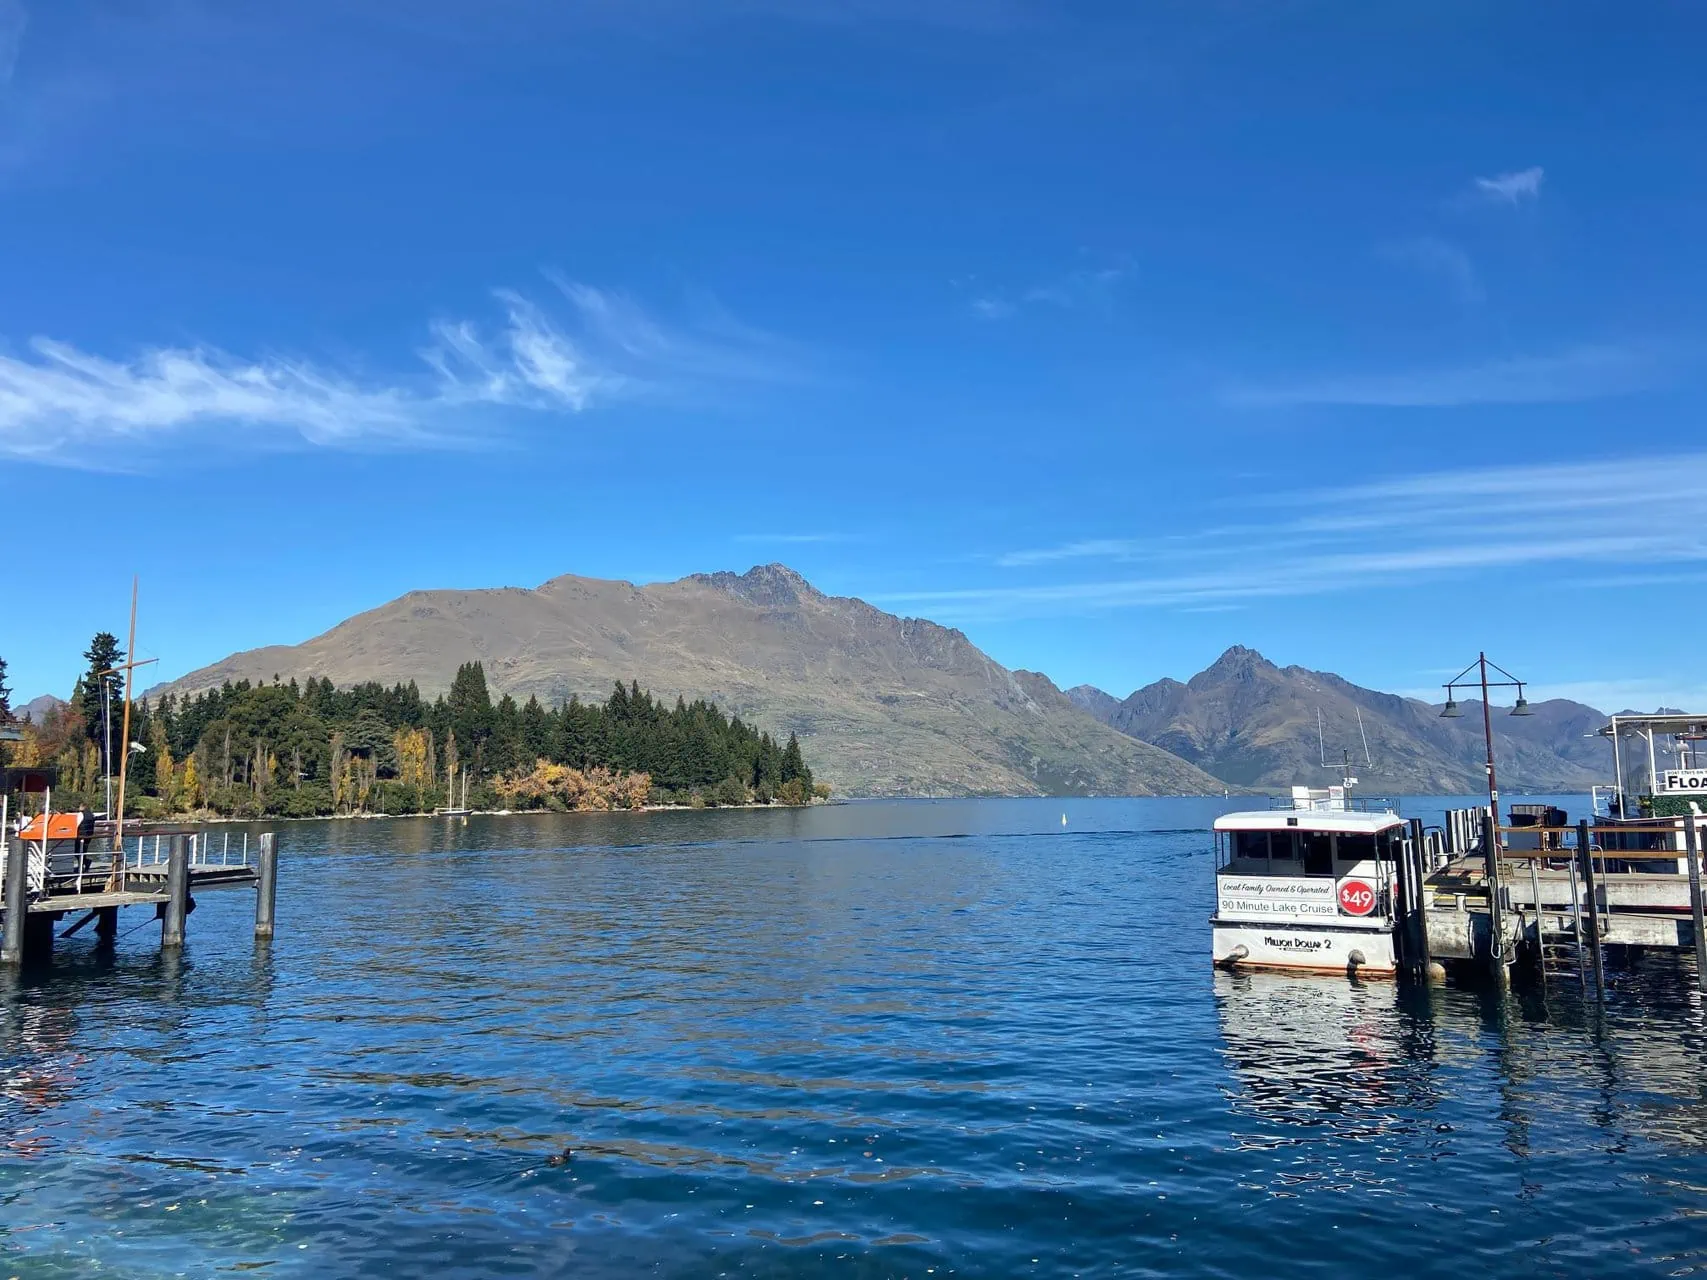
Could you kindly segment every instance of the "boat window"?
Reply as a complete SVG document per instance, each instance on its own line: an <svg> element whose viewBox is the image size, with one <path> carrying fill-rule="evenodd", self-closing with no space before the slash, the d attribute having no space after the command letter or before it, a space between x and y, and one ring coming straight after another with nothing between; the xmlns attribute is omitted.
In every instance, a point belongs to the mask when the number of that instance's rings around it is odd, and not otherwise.
<svg viewBox="0 0 1707 1280"><path fill-rule="evenodd" d="M1260 831L1242 831L1234 833L1234 857L1238 859L1254 859L1266 861L1269 857L1269 833Z"/></svg>
<svg viewBox="0 0 1707 1280"><path fill-rule="evenodd" d="M1315 832L1301 833L1303 846L1302 853L1306 875L1333 875L1332 837L1329 833Z"/></svg>
<svg viewBox="0 0 1707 1280"><path fill-rule="evenodd" d="M1351 834L1341 834L1338 838L1338 856L1341 861L1347 863L1355 863L1360 861L1373 860L1375 856L1375 840L1373 835Z"/></svg>

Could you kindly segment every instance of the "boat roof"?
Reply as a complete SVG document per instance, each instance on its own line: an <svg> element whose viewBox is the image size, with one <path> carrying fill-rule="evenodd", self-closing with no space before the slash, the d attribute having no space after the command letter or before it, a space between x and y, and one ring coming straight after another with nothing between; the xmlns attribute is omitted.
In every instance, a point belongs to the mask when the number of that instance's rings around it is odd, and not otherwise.
<svg viewBox="0 0 1707 1280"><path fill-rule="evenodd" d="M1614 737L1618 730L1625 728L1648 729L1690 737L1707 737L1707 715L1666 712L1657 714L1620 714L1610 717L1609 722L1598 731L1599 736Z"/></svg>
<svg viewBox="0 0 1707 1280"><path fill-rule="evenodd" d="M1340 810L1272 809L1229 813L1218 817L1213 824L1216 831L1272 831L1305 830L1332 833L1359 834L1375 834L1393 827L1405 825L1406 820L1395 813Z"/></svg>

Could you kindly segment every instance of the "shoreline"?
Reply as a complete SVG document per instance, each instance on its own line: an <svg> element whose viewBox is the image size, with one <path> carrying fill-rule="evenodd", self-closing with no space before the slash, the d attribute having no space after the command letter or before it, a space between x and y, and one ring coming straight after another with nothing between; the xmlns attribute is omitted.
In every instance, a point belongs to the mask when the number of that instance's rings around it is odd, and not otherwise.
<svg viewBox="0 0 1707 1280"><path fill-rule="evenodd" d="M144 820L148 822L211 825L251 825L259 823L282 823L328 821L391 820L511 816L562 816L602 814L636 814L660 812L708 812L718 810L801 810L844 803L844 799L815 800L807 805L764 804L753 802L736 805L701 806L683 805L648 805L636 808L552 810L543 808L531 809L470 810L466 813L446 814L438 811L401 814L371 813L326 814L301 816L267 815L248 817L180 815Z"/></svg>

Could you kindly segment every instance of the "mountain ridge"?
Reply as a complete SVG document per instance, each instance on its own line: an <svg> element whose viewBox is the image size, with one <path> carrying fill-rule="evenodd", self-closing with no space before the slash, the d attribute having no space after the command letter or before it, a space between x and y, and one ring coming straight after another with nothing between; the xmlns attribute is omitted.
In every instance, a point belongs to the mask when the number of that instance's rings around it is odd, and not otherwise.
<svg viewBox="0 0 1707 1280"><path fill-rule="evenodd" d="M827 596L786 565L772 564L645 585L564 574L531 588L411 591L296 645L272 645L241 652L150 691L184 695L238 680L326 678L341 686L374 679L386 685L413 680L429 698L447 689L460 663L478 658L494 692L555 703L571 696L603 700L615 680L636 680L661 698L705 698L778 734L798 733L814 771L846 795L1217 793L1224 785L1199 768L1088 717L1044 675L1004 669L957 630L923 619L896 617L854 597Z"/></svg>
<svg viewBox="0 0 1707 1280"><path fill-rule="evenodd" d="M1337 675L1298 666L1279 667L1255 650L1236 644L1187 681L1160 678L1120 700L1093 686L1079 685L1066 694L1075 704L1114 728L1192 762L1235 785L1271 789L1328 777L1321 756L1350 756L1364 785L1417 794L1474 793L1486 787L1480 701L1462 701L1462 719L1441 720L1441 705L1358 686ZM1531 716L1513 717L1497 708L1494 720L1496 763L1504 790L1579 790L1608 779L1611 758L1602 742L1585 743L1606 719L1596 708L1557 698L1531 705Z"/></svg>

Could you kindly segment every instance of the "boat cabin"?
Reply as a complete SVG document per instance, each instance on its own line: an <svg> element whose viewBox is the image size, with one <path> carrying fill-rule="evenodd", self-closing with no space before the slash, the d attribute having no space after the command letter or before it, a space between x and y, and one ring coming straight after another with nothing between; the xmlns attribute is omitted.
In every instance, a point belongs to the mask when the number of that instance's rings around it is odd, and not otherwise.
<svg viewBox="0 0 1707 1280"><path fill-rule="evenodd" d="M1216 964L1297 969L1364 969L1372 973L1393 972L1393 885L1409 830L1407 822L1380 800L1354 806L1341 787L1317 790L1299 787L1285 808L1229 813L1215 820L1217 905L1211 920Z"/></svg>

